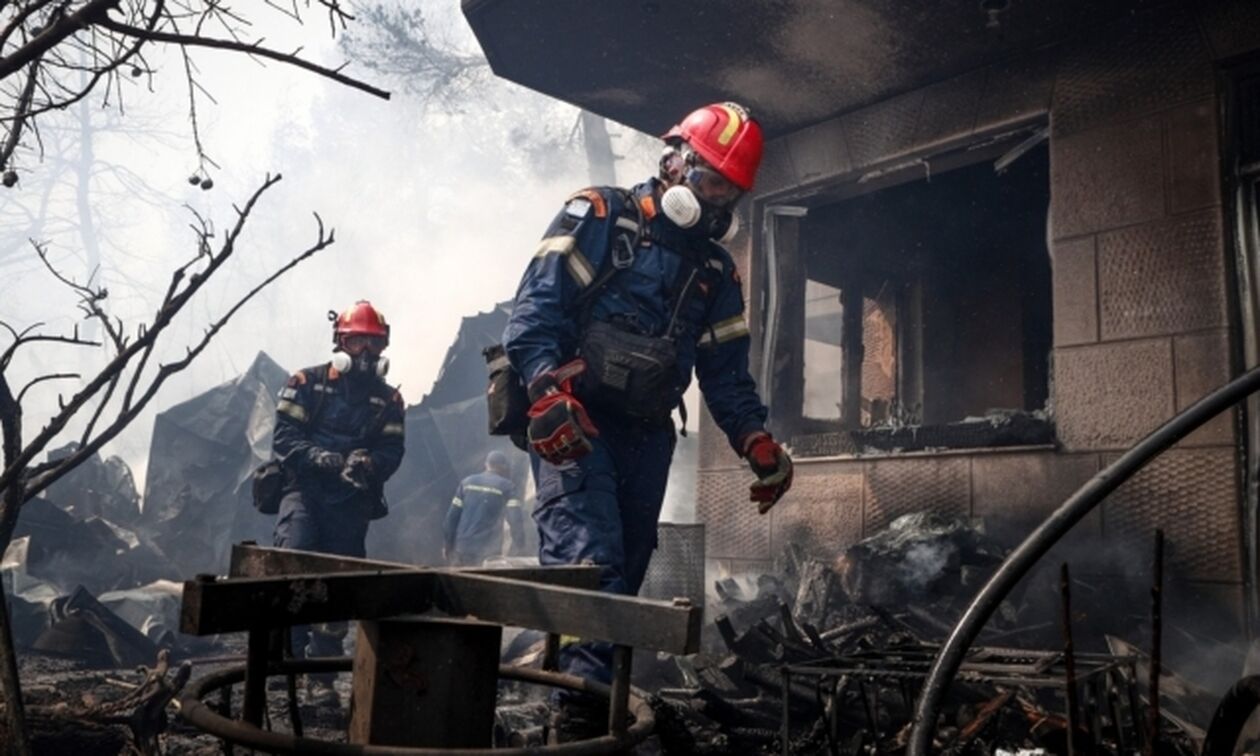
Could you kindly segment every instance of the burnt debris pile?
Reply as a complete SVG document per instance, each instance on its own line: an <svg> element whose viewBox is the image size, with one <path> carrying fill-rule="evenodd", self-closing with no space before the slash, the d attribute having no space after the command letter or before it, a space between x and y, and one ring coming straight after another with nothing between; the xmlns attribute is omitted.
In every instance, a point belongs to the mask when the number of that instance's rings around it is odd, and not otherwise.
<svg viewBox="0 0 1260 756"><path fill-rule="evenodd" d="M839 754L902 753L906 749L916 698L937 649L974 594L1004 556L1004 549L967 521L923 513L904 516L832 560L812 558L790 545L774 573L718 580L710 606L714 633L703 654L675 660L675 670L663 676L656 666L660 732L668 752ZM1122 754L1140 749L1149 739L1146 654L1137 647L1082 626L1081 617L1103 614L1086 600L1075 606L1075 650L1065 654L1060 598L1054 581L1033 580L993 618L951 685L946 709L936 727L935 748L950 754L1067 753L1068 731L1074 731L1076 752ZM1213 698L1186 681L1166 672L1161 689L1159 753L1196 754ZM1071 700L1065 693L1069 682L1076 693Z"/></svg>

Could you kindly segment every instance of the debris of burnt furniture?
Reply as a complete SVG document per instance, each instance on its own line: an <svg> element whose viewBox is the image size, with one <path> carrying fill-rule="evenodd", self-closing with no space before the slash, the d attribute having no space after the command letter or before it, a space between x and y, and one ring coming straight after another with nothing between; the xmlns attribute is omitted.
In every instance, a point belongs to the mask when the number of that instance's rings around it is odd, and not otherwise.
<svg viewBox="0 0 1260 756"><path fill-rule="evenodd" d="M529 753L599 754L621 752L651 735L656 720L646 701L629 689L633 649L692 654L699 648L702 609L687 602L658 601L599 593L597 566L484 569L435 569L240 544L233 549L229 578L202 575L184 584L181 630L194 635L243 631L249 633L246 664L191 681L180 700L180 716L195 727L229 742L266 752L432 754L459 748L458 754L490 751L497 680L508 679L587 692L609 700L609 733L601 737ZM353 671L349 746L301 737L296 705L290 706L294 734L263 729L268 675ZM358 620L359 636L355 657L299 660L278 658L269 640L275 630L297 625ZM555 671L561 633L614 644L613 678L609 687ZM530 628L548 633L548 653L542 670L498 665L502 625ZM231 687L245 683L238 718L232 718ZM524 749L495 749L494 754L525 753ZM218 692L218 706L204 700Z"/></svg>

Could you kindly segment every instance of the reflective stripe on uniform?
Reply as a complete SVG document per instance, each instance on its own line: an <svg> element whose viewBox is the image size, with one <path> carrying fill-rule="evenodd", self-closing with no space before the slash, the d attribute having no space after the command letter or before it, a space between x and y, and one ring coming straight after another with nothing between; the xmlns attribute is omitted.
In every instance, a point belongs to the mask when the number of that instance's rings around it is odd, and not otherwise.
<svg viewBox="0 0 1260 756"><path fill-rule="evenodd" d="M702 336L698 343L701 346L707 346L716 343L721 343L749 335L749 328L742 314L741 314L712 325L711 329Z"/></svg>
<svg viewBox="0 0 1260 756"><path fill-rule="evenodd" d="M382 435L404 435L404 423L395 422L393 423L387 423L382 427L381 432Z"/></svg>
<svg viewBox="0 0 1260 756"><path fill-rule="evenodd" d="M575 237L568 235L547 237L541 241L536 252L535 257L543 257L549 254L558 254L565 257L566 267L577 283L583 287L590 285L596 276L594 270L577 245Z"/></svg>
<svg viewBox="0 0 1260 756"><path fill-rule="evenodd" d="M451 506L457 508L462 507L464 503L462 499L456 496L451 502Z"/></svg>
<svg viewBox="0 0 1260 756"><path fill-rule="evenodd" d="M306 422L307 418L307 412L303 407L289 400L280 400L277 405L277 411L287 415L299 422Z"/></svg>
<svg viewBox="0 0 1260 756"><path fill-rule="evenodd" d="M517 499L511 499L506 503L506 507L511 507L517 508L521 507L521 502Z"/></svg>
<svg viewBox="0 0 1260 756"><path fill-rule="evenodd" d="M501 496L505 493L497 488L472 484L465 484L463 488L467 491L476 491L485 493L489 493Z"/></svg>

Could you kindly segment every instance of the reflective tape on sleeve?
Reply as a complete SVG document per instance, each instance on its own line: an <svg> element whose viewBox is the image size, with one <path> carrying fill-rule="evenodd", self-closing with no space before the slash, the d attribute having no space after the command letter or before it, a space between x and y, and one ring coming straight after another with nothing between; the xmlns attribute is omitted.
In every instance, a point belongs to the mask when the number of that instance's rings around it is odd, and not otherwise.
<svg viewBox="0 0 1260 756"><path fill-rule="evenodd" d="M277 411L286 415L299 422L306 422L308 417L305 409L300 405L288 400L280 400L277 405Z"/></svg>
<svg viewBox="0 0 1260 756"><path fill-rule="evenodd" d="M701 338L698 342L700 346L707 346L727 342L745 336L749 336L750 330L742 314L714 324Z"/></svg>
<svg viewBox="0 0 1260 756"><path fill-rule="evenodd" d="M536 257L543 257L552 254L562 255L565 259L566 268L574 279L582 288L591 284L595 277L595 271L577 245L575 237L568 235L548 237L542 240L535 254Z"/></svg>

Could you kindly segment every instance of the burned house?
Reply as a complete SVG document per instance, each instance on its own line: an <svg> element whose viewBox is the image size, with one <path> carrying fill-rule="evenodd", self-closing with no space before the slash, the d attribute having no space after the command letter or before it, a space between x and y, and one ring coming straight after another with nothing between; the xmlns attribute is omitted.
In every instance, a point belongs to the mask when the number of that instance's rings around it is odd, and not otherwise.
<svg viewBox="0 0 1260 756"><path fill-rule="evenodd" d="M464 10L496 74L650 133L663 133L680 115L703 103L731 98L749 106L766 127L769 144L740 238L730 247L743 268L756 378L771 410L772 431L791 442L798 468L794 491L766 518L745 503L745 470L707 416L702 419L697 492L712 573L764 570L790 541L835 554L906 513L923 510L984 519L992 532L1013 541L1144 435L1257 359L1256 267L1260 250L1260 5L1242 0L1035 3L1026 1L618 3L464 0ZM1171 614L1215 606L1222 634L1243 634L1257 610L1257 407L1219 417L1147 467L1071 533L1074 558L1095 557L1100 586L1125 583L1130 546L1144 553L1156 526L1168 533Z"/></svg>

